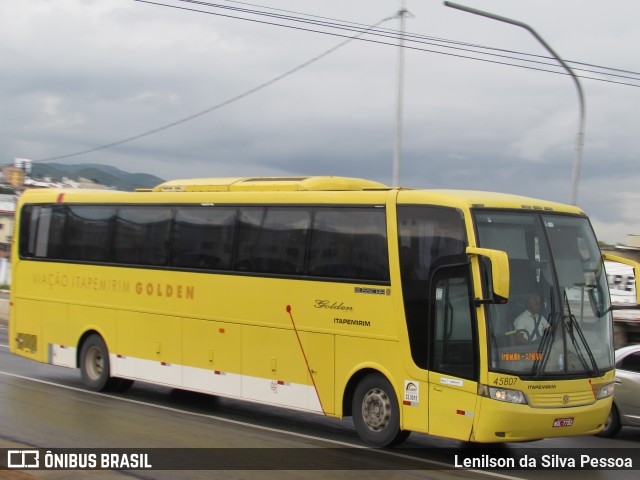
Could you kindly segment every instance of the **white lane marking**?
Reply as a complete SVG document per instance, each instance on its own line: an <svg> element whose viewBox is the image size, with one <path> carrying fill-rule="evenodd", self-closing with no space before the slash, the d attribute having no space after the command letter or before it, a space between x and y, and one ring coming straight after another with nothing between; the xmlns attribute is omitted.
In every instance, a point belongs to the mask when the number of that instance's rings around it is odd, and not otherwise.
<svg viewBox="0 0 640 480"><path fill-rule="evenodd" d="M292 436L309 440L318 441L350 448L356 448L367 449L370 447L298 433L249 423L216 416L183 410L175 408L122 397L113 396L47 381L24 376L3 371L0 371L1 375L25 380L82 393L104 397L137 405L155 408L170 412L184 414L204 418L216 420L221 422L264 431ZM394 457L449 468L453 466L447 463L425 459L392 451L382 450L377 450L378 453ZM507 480L526 480L520 477L516 477L497 473L471 469L465 469L464 471Z"/></svg>

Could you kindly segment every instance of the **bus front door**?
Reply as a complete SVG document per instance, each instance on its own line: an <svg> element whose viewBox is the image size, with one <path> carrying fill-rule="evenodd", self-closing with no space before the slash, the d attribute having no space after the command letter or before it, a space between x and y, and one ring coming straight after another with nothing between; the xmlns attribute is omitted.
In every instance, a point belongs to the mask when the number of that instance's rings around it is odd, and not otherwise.
<svg viewBox="0 0 640 480"><path fill-rule="evenodd" d="M475 411L477 391L478 365L477 331L470 293L468 266L457 266L440 269L433 277L431 296L431 312L429 392L429 434L438 435L468 441L471 435Z"/></svg>

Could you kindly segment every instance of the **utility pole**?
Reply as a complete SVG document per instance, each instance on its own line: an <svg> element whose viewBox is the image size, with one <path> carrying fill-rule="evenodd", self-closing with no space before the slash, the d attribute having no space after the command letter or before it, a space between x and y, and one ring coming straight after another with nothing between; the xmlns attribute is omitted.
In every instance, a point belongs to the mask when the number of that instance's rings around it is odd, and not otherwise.
<svg viewBox="0 0 640 480"><path fill-rule="evenodd" d="M398 12L400 36L399 35L398 50L397 81L396 112L396 120L395 139L393 161L393 167L392 186L399 186L400 182L400 167L402 144L403 99L404 95L404 88L405 38L405 23L408 12L406 8L406 0L401 0L401 6Z"/></svg>

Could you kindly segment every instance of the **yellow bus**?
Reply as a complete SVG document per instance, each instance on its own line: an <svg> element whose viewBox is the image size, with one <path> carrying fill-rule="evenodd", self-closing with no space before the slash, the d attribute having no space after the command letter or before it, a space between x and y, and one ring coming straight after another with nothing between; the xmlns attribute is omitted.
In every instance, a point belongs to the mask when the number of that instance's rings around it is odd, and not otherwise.
<svg viewBox="0 0 640 480"><path fill-rule="evenodd" d="M510 195L479 192L391 188L373 181L338 177L178 179L145 191L27 190L18 203L13 251L10 324L10 352L42 362L79 369L84 383L92 390L125 390L135 380L339 417L352 416L358 435L369 445L388 446L400 443L413 431L473 442L505 442L594 433L601 429L611 408L614 374L611 309L603 258L586 214L576 207Z"/></svg>

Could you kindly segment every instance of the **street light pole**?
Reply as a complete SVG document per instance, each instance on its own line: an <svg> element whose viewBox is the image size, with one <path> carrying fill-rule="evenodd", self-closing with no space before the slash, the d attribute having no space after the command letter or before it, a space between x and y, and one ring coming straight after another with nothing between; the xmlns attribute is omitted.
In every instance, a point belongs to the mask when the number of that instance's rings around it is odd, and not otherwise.
<svg viewBox="0 0 640 480"><path fill-rule="evenodd" d="M400 25L400 33L398 47L397 93L396 104L396 120L395 139L393 160L392 185L399 186L400 182L400 167L402 143L402 134L404 91L404 61L405 51L404 47L405 41L405 19L408 12L406 9L406 0L402 0L400 9L398 13Z"/></svg>
<svg viewBox="0 0 640 480"><path fill-rule="evenodd" d="M584 133L586 113L584 93L578 78L573 71L533 28L522 22L480 10L457 4L446 0L443 5L453 8L507 23L523 28L529 31L543 46L562 66L568 73L571 77L577 89L579 100L579 123L575 149L575 153L572 176L572 184L570 201L572 205L576 205L577 199L577 192L582 159L582 152L584 140Z"/></svg>

